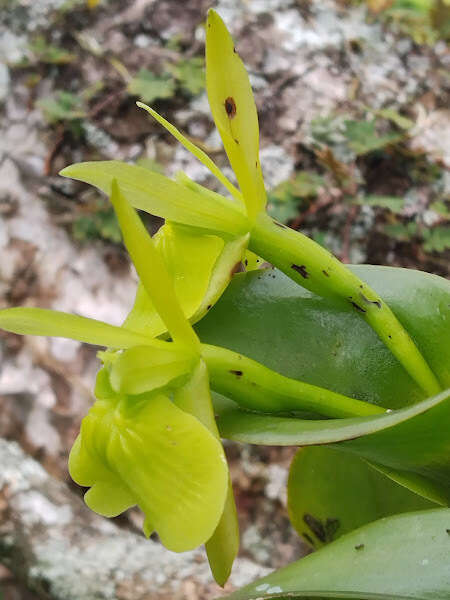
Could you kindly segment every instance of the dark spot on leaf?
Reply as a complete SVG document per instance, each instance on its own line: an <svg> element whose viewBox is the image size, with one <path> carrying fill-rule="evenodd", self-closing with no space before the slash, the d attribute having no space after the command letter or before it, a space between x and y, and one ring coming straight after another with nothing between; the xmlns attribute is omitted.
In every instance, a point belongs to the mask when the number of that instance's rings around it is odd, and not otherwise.
<svg viewBox="0 0 450 600"><path fill-rule="evenodd" d="M330 277L329 273L325 270L322 270L322 273L325 275L323 276Z"/></svg>
<svg viewBox="0 0 450 600"><path fill-rule="evenodd" d="M237 145L239 145L239 140L235 139L234 140Z"/></svg>
<svg viewBox="0 0 450 600"><path fill-rule="evenodd" d="M311 537L307 532L302 532L302 534L301 534L306 540L310 545L314 546L315 544L314 540Z"/></svg>
<svg viewBox="0 0 450 600"><path fill-rule="evenodd" d="M320 541L326 542L326 534L324 526L320 520L314 517L308 513L304 513L303 520Z"/></svg>
<svg viewBox="0 0 450 600"><path fill-rule="evenodd" d="M237 53L236 47L233 47L233 52L236 53Z"/></svg>
<svg viewBox="0 0 450 600"><path fill-rule="evenodd" d="M234 118L236 114L236 109L237 111L235 100L231 97L227 97L224 103L224 104L227 115L230 119Z"/></svg>
<svg viewBox="0 0 450 600"><path fill-rule="evenodd" d="M299 265L293 264L292 263L291 268L300 274L305 279L309 277L309 275L308 273L305 265Z"/></svg>
<svg viewBox="0 0 450 600"><path fill-rule="evenodd" d="M248 261L246 258L244 262L245 266L248 266Z"/></svg>
<svg viewBox="0 0 450 600"><path fill-rule="evenodd" d="M209 310L213 307L212 306L210 303L207 307L207 310Z"/></svg>
<svg viewBox="0 0 450 600"><path fill-rule="evenodd" d="M446 533L450 536L450 528L448 529L446 529Z"/></svg>
<svg viewBox="0 0 450 600"><path fill-rule="evenodd" d="M230 370L229 372L237 376L237 377L241 377L243 374L244 373L240 370Z"/></svg>
<svg viewBox="0 0 450 600"><path fill-rule="evenodd" d="M392 339L392 336L390 335L387 336L389 337L387 338Z"/></svg>
<svg viewBox="0 0 450 600"><path fill-rule="evenodd" d="M359 544L355 546L355 550L359 550L357 551L364 549L365 545L363 544Z"/></svg>
<svg viewBox="0 0 450 600"><path fill-rule="evenodd" d="M380 309L382 308L381 301L377 300L373 301L369 300L361 291L360 294L360 295L363 300L366 304L374 304Z"/></svg>
<svg viewBox="0 0 450 600"><path fill-rule="evenodd" d="M362 313L366 313L366 310L364 309L356 303L354 301L350 301L350 304L358 311Z"/></svg>
<svg viewBox="0 0 450 600"><path fill-rule="evenodd" d="M334 537L340 526L340 522L339 519L335 518L327 518L325 524L325 530L327 541L333 541Z"/></svg>

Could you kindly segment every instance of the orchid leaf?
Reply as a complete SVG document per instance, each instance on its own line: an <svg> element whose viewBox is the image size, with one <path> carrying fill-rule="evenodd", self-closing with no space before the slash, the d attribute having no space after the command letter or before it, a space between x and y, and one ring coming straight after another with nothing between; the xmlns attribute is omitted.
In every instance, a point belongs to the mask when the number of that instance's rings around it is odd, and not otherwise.
<svg viewBox="0 0 450 600"><path fill-rule="evenodd" d="M209 101L213 117L220 134L232 168L235 173L245 201L249 218L253 219L257 213L265 208L266 196L259 158L259 129L256 108L247 72L235 49L233 41L222 20L214 10L209 10L206 29L206 82Z"/></svg>
<svg viewBox="0 0 450 600"><path fill-rule="evenodd" d="M141 508L167 548L177 552L193 549L210 538L216 528L222 514L228 487L228 472L221 444L197 419L178 408L162 394L146 394L136 397L116 396L109 400L98 400L83 420L80 433L70 455L69 468L72 478L81 485L91 487L84 499L94 512L113 517L135 503Z"/></svg>
<svg viewBox="0 0 450 600"><path fill-rule="evenodd" d="M288 484L288 505L290 520L297 532L316 548L332 541L354 529L383 517L390 515L435 507L431 502L411 492L382 474L360 458L341 451L320 446L303 448L298 451L291 465Z"/></svg>
<svg viewBox="0 0 450 600"><path fill-rule="evenodd" d="M64 176L73 178L93 185L109 195L113 179L116 179L121 191L134 207L160 217L176 222L218 232L224 232L233 236L245 233L248 229L247 221L244 215L234 203L228 201L217 194L214 200L211 195L200 195L158 173L149 170L145 168L117 161L94 161L75 164L65 168L59 173Z"/></svg>
<svg viewBox="0 0 450 600"><path fill-rule="evenodd" d="M118 327L93 319L53 310L37 308L26 307L24 308L8 308L0 311L0 328L13 333L42 336L50 336L67 338L95 345L118 348L127 348L137 345L153 345L157 347L163 343L143 334L124 327Z"/></svg>
<svg viewBox="0 0 450 600"><path fill-rule="evenodd" d="M359 318L352 307L331 298L322 298L305 290L276 269L262 269L253 272L236 274L220 300L197 327L202 342L224 347L249 357L283 375L391 409L403 407L420 401L426 396L381 341L369 325ZM412 337L444 388L450 386L450 282L442 278L414 270L372 266L350 266L352 271L371 286L383 298Z"/></svg>
<svg viewBox="0 0 450 600"><path fill-rule="evenodd" d="M288 600L336 598L360 600L447 600L450 587L450 571L448 567L449 543L448 525L450 517L450 509L435 509L402 514L384 518L364 526L342 537L323 548L255 582L228 596L229 600L264 600L268 598Z"/></svg>
<svg viewBox="0 0 450 600"><path fill-rule="evenodd" d="M242 197L239 191L225 176L222 172L207 154L188 139L173 125L156 112L154 109L147 105L137 101L137 106L145 110L167 130L172 135L192 154L209 170L240 203L242 203Z"/></svg>
<svg viewBox="0 0 450 600"><path fill-rule="evenodd" d="M199 343L176 298L172 280L167 270L161 255L157 250L151 237L146 230L136 212L121 193L115 180L113 180L111 197L111 201L116 212L126 246L139 276L158 313L161 317L174 340L195 348Z"/></svg>
<svg viewBox="0 0 450 600"><path fill-rule="evenodd" d="M172 386L188 376L193 366L193 357L185 351L172 349L173 344L167 344L167 350L160 349L144 346L136 346L121 353L113 363L110 372L110 379L112 387L116 392L131 394L139 394L152 391L167 386Z"/></svg>
<svg viewBox="0 0 450 600"><path fill-rule="evenodd" d="M275 416L245 412L229 400L220 406L218 423L222 436L248 443L287 445L339 444L339 448L365 458L399 483L436 502L447 503L450 499L450 401L446 392L428 399L367 324L358 318L352 309L330 298L320 298L301 289L274 269L237 275L221 299L197 327L202 342L223 346L250 357L284 375L346 395L393 409L406 408L378 416L354 419L308 420L284 416ZM450 283L438 277L411 270L362 266L351 268L373 287L390 305L402 324L411 335L444 386L450 387ZM223 395L227 391L221 386L219 390ZM213 376L210 384L216 389Z"/></svg>

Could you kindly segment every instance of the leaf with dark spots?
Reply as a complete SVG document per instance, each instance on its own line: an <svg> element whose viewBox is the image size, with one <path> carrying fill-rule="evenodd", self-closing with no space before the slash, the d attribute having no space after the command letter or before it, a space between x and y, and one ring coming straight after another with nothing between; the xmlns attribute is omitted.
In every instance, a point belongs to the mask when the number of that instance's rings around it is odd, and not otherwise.
<svg viewBox="0 0 450 600"><path fill-rule="evenodd" d="M325 524L325 529L326 537L327 541L333 541L334 537L340 526L340 522L339 519L335 518L327 518Z"/></svg>
<svg viewBox="0 0 450 600"><path fill-rule="evenodd" d="M240 370L230 370L229 372L237 376L237 377L241 377L243 374L244 373Z"/></svg>
<svg viewBox="0 0 450 600"><path fill-rule="evenodd" d="M327 277L330 277L329 273L325 270L322 270L323 275Z"/></svg>
<svg viewBox="0 0 450 600"><path fill-rule="evenodd" d="M324 526L322 522L308 513L304 513L303 520L320 541L326 542L326 534Z"/></svg>
<svg viewBox="0 0 450 600"><path fill-rule="evenodd" d="M302 532L301 534L304 539L312 546L314 547L315 545L315 543L311 536L306 532Z"/></svg>
<svg viewBox="0 0 450 600"><path fill-rule="evenodd" d="M364 544L359 544L355 546L355 550L359 551L360 550L364 549Z"/></svg>

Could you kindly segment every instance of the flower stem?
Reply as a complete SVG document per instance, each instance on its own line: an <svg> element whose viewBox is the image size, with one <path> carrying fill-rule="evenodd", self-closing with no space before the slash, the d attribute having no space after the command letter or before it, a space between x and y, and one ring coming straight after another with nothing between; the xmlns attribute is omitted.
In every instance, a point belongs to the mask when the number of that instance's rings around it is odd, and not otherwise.
<svg viewBox="0 0 450 600"><path fill-rule="evenodd" d="M321 296L339 298L344 302L351 305L356 312L369 324L418 385L430 396L438 393L441 388L434 374L411 338L389 307L370 286L360 279L327 250L306 236L272 220L263 212L258 217L251 233L249 248L254 252L270 262L303 287Z"/></svg>
<svg viewBox="0 0 450 600"><path fill-rule="evenodd" d="M235 352L222 348L205 344L201 344L201 354L207 365L212 389L227 396L246 409L269 413L291 411L305 411L317 413L324 416L341 418L360 416L366 416L383 413L385 409L371 403L351 398L332 391L283 376L253 360Z"/></svg>

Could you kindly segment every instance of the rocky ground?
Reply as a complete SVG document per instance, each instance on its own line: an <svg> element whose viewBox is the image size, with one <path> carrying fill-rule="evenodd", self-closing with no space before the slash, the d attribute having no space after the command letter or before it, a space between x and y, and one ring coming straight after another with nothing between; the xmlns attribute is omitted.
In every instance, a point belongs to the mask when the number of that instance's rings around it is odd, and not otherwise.
<svg viewBox="0 0 450 600"><path fill-rule="evenodd" d="M91 9L82 0L0 0L0 113L0 307L23 305L56 308L120 324L132 303L136 281L122 249L117 227L108 204L91 188L57 177L58 170L71 162L112 158L136 162L169 175L181 169L197 181L215 187L207 171L134 105L137 98L149 102L200 145L230 174L203 90L204 15L212 3L229 26L249 71L257 102L261 129L261 161L270 198L270 209L277 218L309 234L348 261L409 266L448 276L450 239L450 111L450 51L435 15L412 26L390 8L375 14L373 2L266 0L210 2L206 0L104 0ZM99 588L78 593L82 598L214 598L219 590L208 583L201 552L177 559L139 536L140 516L135 511L111 524L87 514L79 502L80 491L68 480L66 458L88 406L97 365L94 349L75 342L21 337L0 333L0 437L20 444L1 441L0 453L11 475L1 473L0 485L0 599L13 600L20 598L72 598L59 585L65 550L61 532L71 520L69 509L102 540L120 539L140 556L133 575L114 590L106 585L105 571L97 578ZM306 549L288 523L284 494L291 449L257 449L227 445L242 524L242 558L232 583L238 585L266 569L277 567L301 555ZM23 533L37 539L25 563L32 571L14 567L8 557ZM160 565L168 573L158 593L157 567L142 575L146 563ZM181 569L180 585L165 585ZM21 501L29 521L21 521ZM15 470L24 479L21 485L11 473ZM75 539L81 535L80 527L70 530ZM120 554L110 564L120 565ZM153 231L159 223L148 221ZM26 593L23 583L35 590Z"/></svg>

